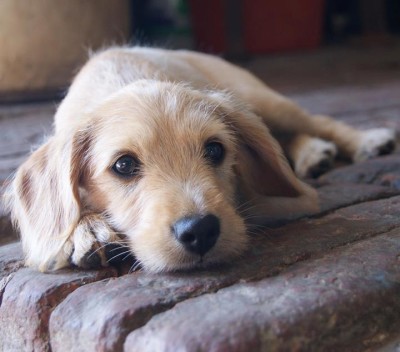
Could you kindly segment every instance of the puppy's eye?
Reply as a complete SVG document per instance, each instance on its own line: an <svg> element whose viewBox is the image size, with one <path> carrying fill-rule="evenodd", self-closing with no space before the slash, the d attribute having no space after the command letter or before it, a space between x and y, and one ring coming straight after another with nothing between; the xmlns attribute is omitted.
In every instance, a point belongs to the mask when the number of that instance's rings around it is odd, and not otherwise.
<svg viewBox="0 0 400 352"><path fill-rule="evenodd" d="M128 177L134 176L139 170L140 163L139 162L135 157L129 155L125 155L121 157L115 162L115 163L112 168L115 173L121 176Z"/></svg>
<svg viewBox="0 0 400 352"><path fill-rule="evenodd" d="M223 160L225 155L225 151L224 147L221 143L217 142L213 141L215 142L210 142L205 145L205 155L204 153L205 158L209 160L213 165L219 165Z"/></svg>

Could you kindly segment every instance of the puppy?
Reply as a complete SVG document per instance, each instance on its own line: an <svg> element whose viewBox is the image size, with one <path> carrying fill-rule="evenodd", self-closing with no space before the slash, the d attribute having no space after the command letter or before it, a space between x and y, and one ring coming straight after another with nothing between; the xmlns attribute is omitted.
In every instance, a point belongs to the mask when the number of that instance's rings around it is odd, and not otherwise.
<svg viewBox="0 0 400 352"><path fill-rule="evenodd" d="M250 73L219 58L199 53L148 48L111 48L93 56L78 74L55 115L55 131L45 144L38 148L18 170L8 192L8 204L13 220L20 230L27 265L43 271L60 269L71 264L82 267L106 265L105 244L125 244L145 269L155 272L185 269L227 261L243 253L248 243L245 227L279 218L315 212L318 207L316 192L297 177L316 176L330 167L337 153L357 162L392 150L395 145L394 131L386 129L359 131L324 116L311 116L293 103L270 89ZM293 162L294 173L283 153ZM283 151L277 140L282 142Z"/></svg>

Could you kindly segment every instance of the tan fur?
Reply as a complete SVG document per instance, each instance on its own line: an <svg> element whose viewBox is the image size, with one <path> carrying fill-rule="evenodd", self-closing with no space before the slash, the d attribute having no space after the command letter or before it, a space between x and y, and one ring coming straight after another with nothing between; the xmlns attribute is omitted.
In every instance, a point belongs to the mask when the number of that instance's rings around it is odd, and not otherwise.
<svg viewBox="0 0 400 352"><path fill-rule="evenodd" d="M226 261L243 253L247 246L246 223L310 213L317 209L316 192L297 178L290 168L277 141L271 135L270 130L296 135L300 133L333 141L342 153L352 157L359 151L363 133L325 117L312 117L288 100L274 92L245 70L214 57L197 53L145 48L112 48L96 55L82 68L56 113L54 135L21 166L8 193L8 203L14 220L21 230L22 241L28 265L44 271L68 266L70 261L79 266L86 252L94 248L101 250L104 244L120 241L123 234L138 260L147 270L160 271L191 268L199 264L199 257L186 251L171 235L171 225L179 219L192 214L215 214L221 221L221 234L216 244L202 259L203 264ZM135 155L140 162L140 173L131 179L120 179L111 169L117 158L127 153ZM211 140L218 140L226 148L226 157L221 165L212 168L204 159L204 144Z"/></svg>

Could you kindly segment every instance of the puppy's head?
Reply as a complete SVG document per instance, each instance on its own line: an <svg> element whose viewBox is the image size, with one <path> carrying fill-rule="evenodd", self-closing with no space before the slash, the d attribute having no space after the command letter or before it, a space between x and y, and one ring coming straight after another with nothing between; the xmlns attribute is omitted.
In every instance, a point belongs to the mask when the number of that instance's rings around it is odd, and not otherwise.
<svg viewBox="0 0 400 352"><path fill-rule="evenodd" d="M225 260L242 252L246 245L245 226L243 220L236 212L236 181L234 167L236 161L237 137L232 129L217 112L218 103L199 92L180 85L146 81L138 83L119 92L94 112L88 132L90 141L87 162L88 171L83 181L88 203L98 211L106 213L113 227L128 237L135 255L145 268L156 271L169 270L193 267L200 262L207 263Z"/></svg>
<svg viewBox="0 0 400 352"><path fill-rule="evenodd" d="M54 240L58 234L68 232L78 220L83 208L105 214L113 229L127 236L134 254L146 269L153 271L184 269L216 262L226 261L244 251L247 241L244 219L238 210L240 200L252 200L260 196L298 197L302 190L283 158L279 148L260 119L249 111L234 104L230 97L220 92L201 92L182 85L152 81L139 81L114 94L85 119L85 126L76 131L70 142L64 142L64 155L70 154L69 163L64 169L68 176L63 176L59 167L51 178L54 184L47 192L53 194L44 204L55 207L63 223L43 228L45 218L41 219L42 232L58 232L44 234L49 241ZM34 201L46 196L46 191L30 189L26 207L37 207ZM21 188L33 183L21 174ZM31 208L23 217L35 217L35 211ZM49 217L48 221L56 223L61 220ZM69 216L62 215L64 207ZM36 191L40 196L33 196Z"/></svg>
<svg viewBox="0 0 400 352"><path fill-rule="evenodd" d="M87 162L89 168L84 183L89 203L98 210L107 214L114 228L128 236L134 253L145 268L156 271L190 268L201 262L205 264L215 262L225 261L243 252L247 242L244 220L238 212L239 200L239 185L247 193L257 190L252 197L258 193L271 196L299 196L294 181L286 173L290 172L281 157L279 149L258 117L234 104L228 95L216 92L201 92L177 84L144 81L133 85L119 92L93 113L92 125L88 130L91 140Z"/></svg>

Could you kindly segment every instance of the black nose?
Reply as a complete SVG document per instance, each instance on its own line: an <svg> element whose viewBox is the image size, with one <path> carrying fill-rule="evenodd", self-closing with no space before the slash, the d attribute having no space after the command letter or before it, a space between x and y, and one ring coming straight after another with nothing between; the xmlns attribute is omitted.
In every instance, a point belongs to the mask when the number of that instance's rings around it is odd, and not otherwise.
<svg viewBox="0 0 400 352"><path fill-rule="evenodd" d="M205 216L197 216L199 215L185 217L177 221L173 226L174 234L176 238L185 248L187 250L191 252L202 256L210 250L216 243L220 233L220 220L214 215L210 214Z"/></svg>

